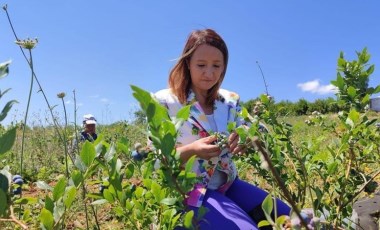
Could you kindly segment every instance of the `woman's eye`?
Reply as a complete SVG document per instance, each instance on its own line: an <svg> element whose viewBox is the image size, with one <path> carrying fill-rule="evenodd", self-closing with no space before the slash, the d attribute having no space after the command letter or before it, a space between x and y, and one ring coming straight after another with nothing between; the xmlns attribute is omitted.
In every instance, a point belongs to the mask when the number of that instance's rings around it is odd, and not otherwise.
<svg viewBox="0 0 380 230"><path fill-rule="evenodd" d="M204 67L206 65L202 64L198 64L198 67Z"/></svg>
<svg viewBox="0 0 380 230"><path fill-rule="evenodd" d="M220 68L220 65L214 65L215 68Z"/></svg>

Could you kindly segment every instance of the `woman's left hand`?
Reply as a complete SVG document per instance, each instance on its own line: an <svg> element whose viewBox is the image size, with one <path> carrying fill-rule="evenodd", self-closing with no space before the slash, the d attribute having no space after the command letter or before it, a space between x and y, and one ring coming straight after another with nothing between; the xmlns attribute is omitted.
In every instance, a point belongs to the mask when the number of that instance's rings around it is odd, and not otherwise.
<svg viewBox="0 0 380 230"><path fill-rule="evenodd" d="M229 135L228 140L229 149L231 153L241 155L245 153L246 151L246 146L245 144L241 144L239 143L240 139L238 134L235 132L233 132Z"/></svg>

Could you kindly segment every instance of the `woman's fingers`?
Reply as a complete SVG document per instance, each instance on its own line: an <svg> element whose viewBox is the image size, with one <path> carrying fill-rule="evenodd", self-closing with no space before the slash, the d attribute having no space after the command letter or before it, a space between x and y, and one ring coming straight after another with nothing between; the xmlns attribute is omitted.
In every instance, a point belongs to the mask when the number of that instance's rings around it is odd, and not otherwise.
<svg viewBox="0 0 380 230"><path fill-rule="evenodd" d="M212 136L209 136L205 138L204 138L206 142L206 143L210 144L218 139L217 138L215 135L210 135Z"/></svg>
<svg viewBox="0 0 380 230"><path fill-rule="evenodd" d="M245 153L247 148L248 147L244 144L240 143L240 138L236 132L233 132L229 137L228 142L229 140L229 149L231 153L241 155Z"/></svg>

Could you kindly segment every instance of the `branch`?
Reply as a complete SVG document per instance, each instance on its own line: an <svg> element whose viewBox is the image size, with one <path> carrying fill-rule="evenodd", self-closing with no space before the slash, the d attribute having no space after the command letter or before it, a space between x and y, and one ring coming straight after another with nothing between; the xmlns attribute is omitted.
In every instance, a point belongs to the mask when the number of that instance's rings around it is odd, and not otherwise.
<svg viewBox="0 0 380 230"><path fill-rule="evenodd" d="M285 197L290 204L292 208L296 213L301 222L302 225L307 229L309 229L306 224L304 219L303 219L297 206L291 197L291 196L285 185L281 179L279 175L275 169L267 151L266 150L262 145L261 141L256 137L252 140L254 145L257 149L263 156L265 160L268 164L268 166L272 173L278 185L283 192Z"/></svg>
<svg viewBox="0 0 380 230"><path fill-rule="evenodd" d="M11 204L10 209L10 213L11 211L10 218L8 219L0 218L0 222L13 222L17 224L23 228L24 229L28 229L28 226L27 226L19 220L14 216L13 206Z"/></svg>

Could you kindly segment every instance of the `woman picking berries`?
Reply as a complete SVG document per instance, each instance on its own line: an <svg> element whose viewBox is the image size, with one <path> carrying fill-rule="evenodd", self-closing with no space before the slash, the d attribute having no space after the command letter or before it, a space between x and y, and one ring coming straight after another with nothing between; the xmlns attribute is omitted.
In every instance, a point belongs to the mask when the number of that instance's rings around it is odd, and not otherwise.
<svg viewBox="0 0 380 230"><path fill-rule="evenodd" d="M265 218L261 205L268 193L260 188L239 179L235 165L232 159L233 154L243 154L247 148L239 143L239 137L236 132L228 133L227 126L230 122L235 122L237 127L241 125L248 125L237 115L240 111L239 96L235 93L220 88L226 73L228 61L228 51L224 40L212 29L194 30L188 38L181 56L171 71L169 77L169 87L154 94L155 98L168 109L169 115L175 117L179 109L186 105L191 105L189 119L180 127L176 145L181 159L185 163L192 155L197 156L192 169L202 178L202 183L196 184L186 200L188 208L197 212L200 206L206 207L208 210L200 223L200 229L258 229L257 224ZM291 209L283 202L277 199L277 215L289 215ZM221 133L226 134L226 144L221 149L216 136L211 133Z"/></svg>

